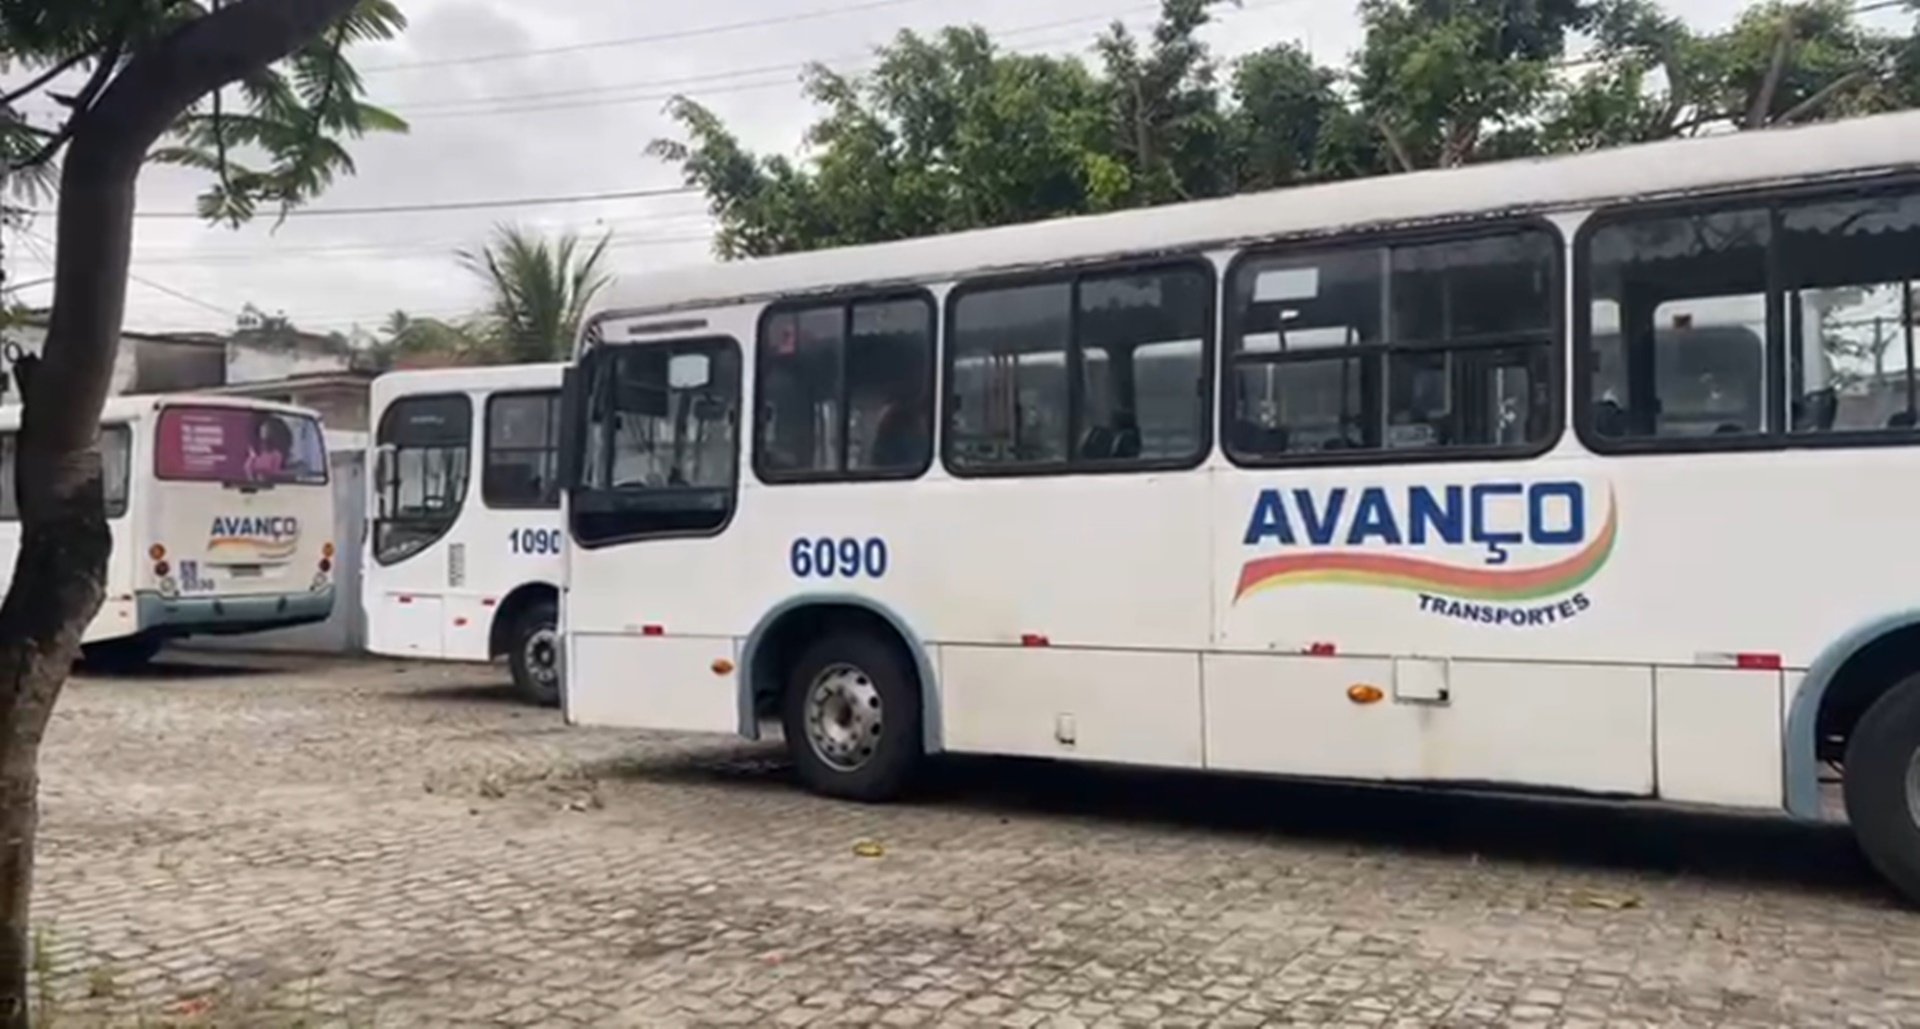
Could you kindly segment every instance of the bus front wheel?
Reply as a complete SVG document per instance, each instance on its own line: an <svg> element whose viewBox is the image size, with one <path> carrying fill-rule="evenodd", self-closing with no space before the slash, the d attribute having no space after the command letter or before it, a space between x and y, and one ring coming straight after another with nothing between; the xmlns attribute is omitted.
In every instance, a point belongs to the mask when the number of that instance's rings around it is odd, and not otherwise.
<svg viewBox="0 0 1920 1029"><path fill-rule="evenodd" d="M509 656L509 665L516 690L530 703L547 707L558 706L561 700L561 642L558 627L558 606L553 599L541 599L527 606L515 621Z"/></svg>
<svg viewBox="0 0 1920 1029"><path fill-rule="evenodd" d="M783 700L783 726L787 746L802 784L821 794L866 802L882 802L896 798L907 789L921 759L921 699L915 675L900 648L863 632L846 632L828 636L809 648L792 668Z"/></svg>
<svg viewBox="0 0 1920 1029"><path fill-rule="evenodd" d="M1870 862L1909 902L1920 904L1920 675L1911 676L1880 697L1855 726L1845 753L1843 782L1847 812L1853 832Z"/></svg>

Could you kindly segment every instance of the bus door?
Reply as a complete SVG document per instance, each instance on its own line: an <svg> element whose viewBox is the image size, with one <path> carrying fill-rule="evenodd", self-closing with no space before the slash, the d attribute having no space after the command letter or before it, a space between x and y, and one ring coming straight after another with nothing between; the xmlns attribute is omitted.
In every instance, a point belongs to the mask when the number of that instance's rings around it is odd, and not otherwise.
<svg viewBox="0 0 1920 1029"><path fill-rule="evenodd" d="M604 725L655 723L666 728L731 732L738 724L737 700L728 682L712 672L714 662L735 657L726 612L733 598L709 543L732 523L738 498L742 405L742 352L731 335L596 346L568 376L563 457L568 527L572 537L563 620L569 657L566 702L571 720ZM603 685L638 681L650 684L645 694Z"/></svg>
<svg viewBox="0 0 1920 1029"><path fill-rule="evenodd" d="M380 653L443 657L446 594L465 585L465 547L448 538L458 521L469 491L473 430L473 404L465 393L399 397L384 410L376 428L368 575L372 588L366 590L369 648Z"/></svg>

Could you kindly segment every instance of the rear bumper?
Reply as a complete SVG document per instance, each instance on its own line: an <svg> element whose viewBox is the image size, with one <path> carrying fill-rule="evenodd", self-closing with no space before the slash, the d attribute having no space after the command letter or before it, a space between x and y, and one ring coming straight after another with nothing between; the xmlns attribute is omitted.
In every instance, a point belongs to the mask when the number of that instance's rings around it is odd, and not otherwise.
<svg viewBox="0 0 1920 1029"><path fill-rule="evenodd" d="M141 632L167 638L201 635L240 634L324 622L332 612L335 590L329 585L326 589L296 594L275 594L216 598L164 597L156 593L144 592L137 594L137 623Z"/></svg>

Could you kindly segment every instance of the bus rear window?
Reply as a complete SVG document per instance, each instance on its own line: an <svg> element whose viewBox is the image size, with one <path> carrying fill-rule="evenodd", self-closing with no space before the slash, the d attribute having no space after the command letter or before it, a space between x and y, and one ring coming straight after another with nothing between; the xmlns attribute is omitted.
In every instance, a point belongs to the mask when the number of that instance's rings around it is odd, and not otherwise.
<svg viewBox="0 0 1920 1029"><path fill-rule="evenodd" d="M163 409L158 421L155 454L155 473L162 480L215 482L233 484L323 484L327 482L327 459L320 424L309 416L249 408L176 406Z"/></svg>

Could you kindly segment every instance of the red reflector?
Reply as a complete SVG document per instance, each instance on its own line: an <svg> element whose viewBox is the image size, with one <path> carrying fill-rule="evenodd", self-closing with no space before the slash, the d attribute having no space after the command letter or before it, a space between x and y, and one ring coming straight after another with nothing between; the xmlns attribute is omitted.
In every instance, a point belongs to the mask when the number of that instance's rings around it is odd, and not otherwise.
<svg viewBox="0 0 1920 1029"><path fill-rule="evenodd" d="M468 625L468 619L464 617L456 617L453 622L455 627L464 627Z"/></svg>
<svg viewBox="0 0 1920 1029"><path fill-rule="evenodd" d="M482 602L483 606L488 607L492 607L496 606L498 602L496 598L485 598Z"/></svg>
<svg viewBox="0 0 1920 1029"><path fill-rule="evenodd" d="M659 637L665 635L665 629L663 625L653 624L649 624L642 627L642 634L651 637Z"/></svg>
<svg viewBox="0 0 1920 1029"><path fill-rule="evenodd" d="M322 559L319 563L319 570L323 573L330 573L332 569L332 562L328 559Z"/></svg>
<svg viewBox="0 0 1920 1029"><path fill-rule="evenodd" d="M1334 643L1318 642L1309 645L1307 652L1308 656L1323 657L1337 656L1337 648Z"/></svg>
<svg viewBox="0 0 1920 1029"><path fill-rule="evenodd" d="M1024 634L1021 638L1022 646L1034 648L1050 647L1050 639L1044 635L1036 634Z"/></svg>
<svg viewBox="0 0 1920 1029"><path fill-rule="evenodd" d="M412 597L403 595L396 598L398 603L402 605L409 605L414 602Z"/></svg>
<svg viewBox="0 0 1920 1029"><path fill-rule="evenodd" d="M1779 670L1784 666L1780 654L1754 653L1741 653L1736 655L1736 668L1750 670Z"/></svg>

